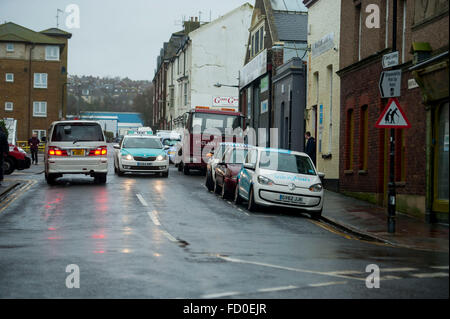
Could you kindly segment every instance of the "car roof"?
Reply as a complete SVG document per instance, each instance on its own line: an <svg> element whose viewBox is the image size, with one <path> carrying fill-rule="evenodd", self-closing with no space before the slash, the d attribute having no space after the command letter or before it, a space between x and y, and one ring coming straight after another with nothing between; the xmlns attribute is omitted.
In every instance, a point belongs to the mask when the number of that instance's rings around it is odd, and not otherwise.
<svg viewBox="0 0 450 319"><path fill-rule="evenodd" d="M151 138L160 140L160 137L159 136L151 135L146 135L132 134L128 134L130 135L125 135L124 138L125 138L129 137L128 138L132 137L137 138Z"/></svg>
<svg viewBox="0 0 450 319"><path fill-rule="evenodd" d="M295 151L290 150L273 148L263 147L258 147L256 148L260 151L272 152L284 154L290 154L304 156L308 157L307 153Z"/></svg>
<svg viewBox="0 0 450 319"><path fill-rule="evenodd" d="M80 124L78 123L84 124L82 123L91 124L99 124L100 126L100 122L96 121L88 120L66 120L62 121L55 121L50 125L67 124Z"/></svg>

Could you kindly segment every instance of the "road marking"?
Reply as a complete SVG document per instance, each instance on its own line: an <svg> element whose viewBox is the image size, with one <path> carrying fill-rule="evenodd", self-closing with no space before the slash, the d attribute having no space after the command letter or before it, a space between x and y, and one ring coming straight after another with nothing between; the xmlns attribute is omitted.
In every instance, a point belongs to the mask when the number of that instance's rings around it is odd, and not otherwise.
<svg viewBox="0 0 450 319"><path fill-rule="evenodd" d="M21 187L16 191L9 197L8 197L0 204L4 205L0 208L0 213L4 211L7 208L23 194L28 190L34 185L38 182L35 180L25 180L23 181L28 183L26 184Z"/></svg>
<svg viewBox="0 0 450 319"><path fill-rule="evenodd" d="M309 221L314 224L324 229L337 235L342 236L347 239L355 239L355 238L349 235L342 232L338 231L330 226L329 226L317 221L308 219L308 221Z"/></svg>
<svg viewBox="0 0 450 319"><path fill-rule="evenodd" d="M288 267L277 265L258 262L244 260L217 255L217 257L230 262L241 263L246 264L250 264L267 267L296 272L308 273L328 276L349 279L356 280L365 281L365 278L359 278L336 274L332 272L322 272L316 271L297 268Z"/></svg>
<svg viewBox="0 0 450 319"><path fill-rule="evenodd" d="M448 277L449 275L448 273L444 273L440 272L441 273L428 273L412 274L413 277L420 278L429 278L444 277Z"/></svg>
<svg viewBox="0 0 450 319"><path fill-rule="evenodd" d="M288 286L277 287L271 288L266 288L256 290L259 292L272 292L288 290L297 289L301 287L290 285Z"/></svg>
<svg viewBox="0 0 450 319"><path fill-rule="evenodd" d="M334 282L326 282L322 283L310 284L307 286L312 287L322 287L334 285L345 284L348 282L346 281L336 281Z"/></svg>
<svg viewBox="0 0 450 319"><path fill-rule="evenodd" d="M161 224L156 216L153 212L148 212L148 214L153 223L157 226L160 226Z"/></svg>
<svg viewBox="0 0 450 319"><path fill-rule="evenodd" d="M169 241L174 242L178 242L178 240L169 233L167 231L163 230L162 231L163 234Z"/></svg>
<svg viewBox="0 0 450 319"><path fill-rule="evenodd" d="M405 267L403 268L382 268L381 267L380 272L401 272L416 271L419 269L415 268L411 268Z"/></svg>
<svg viewBox="0 0 450 319"><path fill-rule="evenodd" d="M435 269L439 269L446 270L444 269L448 270L449 268L449 266L431 266L433 267L429 267Z"/></svg>
<svg viewBox="0 0 450 319"><path fill-rule="evenodd" d="M147 203L141 194L136 194L137 197L141 203L144 207L148 207L148 204Z"/></svg>
<svg viewBox="0 0 450 319"><path fill-rule="evenodd" d="M201 298L206 299L211 299L216 298L227 297L242 294L239 292L226 292L222 293L210 294L202 295Z"/></svg>

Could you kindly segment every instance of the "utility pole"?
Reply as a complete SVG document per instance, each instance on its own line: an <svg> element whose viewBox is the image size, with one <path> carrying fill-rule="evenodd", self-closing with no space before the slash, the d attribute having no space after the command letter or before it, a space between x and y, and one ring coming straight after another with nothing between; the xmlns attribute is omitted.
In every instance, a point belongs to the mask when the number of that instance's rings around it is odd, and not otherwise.
<svg viewBox="0 0 450 319"><path fill-rule="evenodd" d="M390 131L390 180L388 186L388 233L395 233L396 225L396 200L395 177L395 128L391 128ZM392 41L392 50L393 52L397 51L397 0L393 0L393 6Z"/></svg>

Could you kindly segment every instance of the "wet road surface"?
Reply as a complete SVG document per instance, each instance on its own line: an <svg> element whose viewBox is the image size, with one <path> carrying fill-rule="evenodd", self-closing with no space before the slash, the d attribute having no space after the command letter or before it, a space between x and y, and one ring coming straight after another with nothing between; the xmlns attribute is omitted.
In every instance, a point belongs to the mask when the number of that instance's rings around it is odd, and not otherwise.
<svg viewBox="0 0 450 319"><path fill-rule="evenodd" d="M43 174L23 175L19 177L28 181L28 188L17 192L16 198L0 208L0 298L260 298L448 298L448 254L391 247L361 241L334 230L324 223L313 221L306 215L275 209L251 213L242 206L238 207L205 190L203 175L185 176L172 167L169 178L140 175L115 176L111 157L107 185L95 185L92 178L73 175L60 179L57 185L47 186ZM366 265L377 264L381 270L380 289L367 289L366 284ZM78 265L80 270L80 289L66 288L66 266L73 264Z"/></svg>

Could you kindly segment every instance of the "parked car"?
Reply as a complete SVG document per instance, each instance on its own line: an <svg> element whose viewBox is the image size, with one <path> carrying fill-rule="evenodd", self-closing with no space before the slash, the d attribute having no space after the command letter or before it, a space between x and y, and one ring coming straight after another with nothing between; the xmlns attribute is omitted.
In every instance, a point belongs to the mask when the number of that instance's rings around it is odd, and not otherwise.
<svg viewBox="0 0 450 319"><path fill-rule="evenodd" d="M273 206L295 208L308 212L314 218L320 217L322 213L324 195L321 180L325 174L317 172L308 154L285 150L266 148L258 148L249 150L237 179L237 185L234 196L235 203L239 204L244 200L248 201L248 211L254 211L258 205L267 206Z"/></svg>
<svg viewBox="0 0 450 319"><path fill-rule="evenodd" d="M61 177L65 174L81 174L88 175L94 178L97 183L106 183L108 166L106 141L100 122L76 120L78 121L60 121L52 123L49 130L49 135L45 150L45 177L48 184L53 184L57 178Z"/></svg>
<svg viewBox="0 0 450 319"><path fill-rule="evenodd" d="M114 165L115 173L122 177L126 172L139 173L157 173L164 177L169 177L169 158L165 151L169 148L163 146L158 136L133 134L125 136L120 144L114 144Z"/></svg>
<svg viewBox="0 0 450 319"><path fill-rule="evenodd" d="M24 150L20 147L16 146L12 144L9 144L9 152L4 158L4 162L3 166L4 174L8 175L13 173L15 169L22 170L30 168L31 164L31 159Z"/></svg>
<svg viewBox="0 0 450 319"><path fill-rule="evenodd" d="M227 146L222 161L216 164L215 170L215 174L214 192L217 194L221 194L222 198L226 199L231 196L234 195L237 182L237 177L241 169L250 146L245 145L241 146L232 145L234 146Z"/></svg>
<svg viewBox="0 0 450 319"><path fill-rule="evenodd" d="M242 146L245 144L241 144L226 142L220 142L219 147L214 149L207 154L208 162L207 160L206 174L205 185L209 191L213 191L215 186L215 169L218 163L224 160L223 156L227 147L231 147L240 145Z"/></svg>

